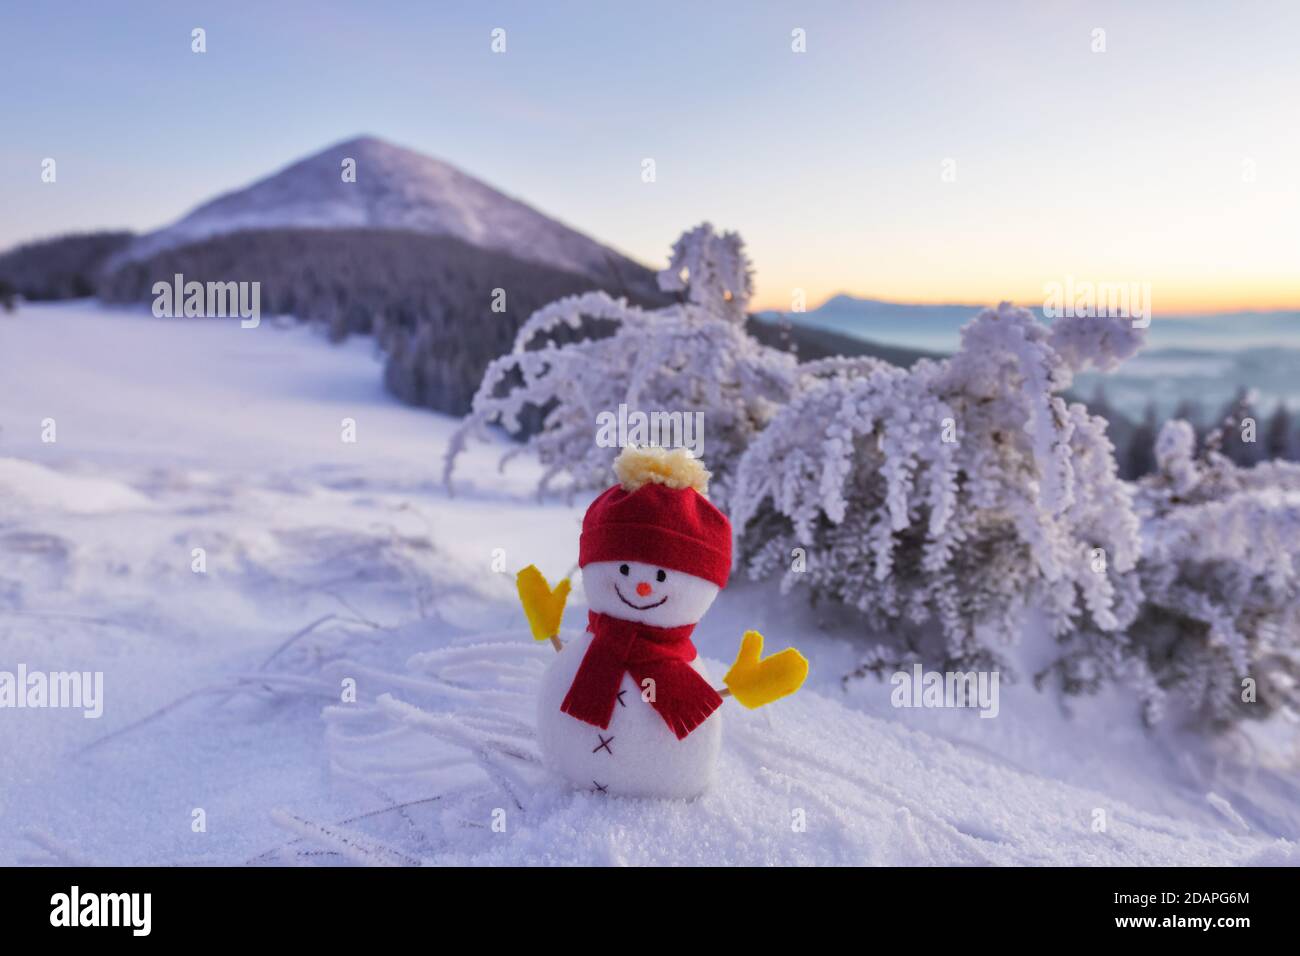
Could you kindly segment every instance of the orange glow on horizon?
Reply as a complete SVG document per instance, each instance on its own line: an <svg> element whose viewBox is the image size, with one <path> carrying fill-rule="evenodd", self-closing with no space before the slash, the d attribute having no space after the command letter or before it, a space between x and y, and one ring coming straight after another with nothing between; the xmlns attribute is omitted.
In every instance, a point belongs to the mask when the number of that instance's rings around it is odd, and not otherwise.
<svg viewBox="0 0 1300 956"><path fill-rule="evenodd" d="M933 282L926 291L909 292L909 286L888 281L875 288L861 288L845 285L818 287L789 285L790 292L779 293L777 284L760 282L751 305L751 311L792 312L792 290L803 288L807 311L813 311L835 296L842 295L902 305L953 305L992 306L1005 299L1030 308L1040 307L1047 296L1043 285L1009 284L1000 290L972 287L967 291L946 290L936 294ZM1250 288L1203 286L1185 282L1151 282L1151 295L1154 314L1190 316L1245 312L1300 312L1300 281L1290 277L1283 281L1249 283ZM1181 289L1177 294L1163 295L1160 288L1176 285ZM1117 282L1141 281L1121 279Z"/></svg>

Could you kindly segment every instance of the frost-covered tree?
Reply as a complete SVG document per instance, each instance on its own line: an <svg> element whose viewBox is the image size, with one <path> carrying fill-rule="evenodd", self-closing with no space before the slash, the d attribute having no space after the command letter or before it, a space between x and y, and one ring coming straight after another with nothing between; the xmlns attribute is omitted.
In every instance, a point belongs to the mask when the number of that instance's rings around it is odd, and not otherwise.
<svg viewBox="0 0 1300 956"><path fill-rule="evenodd" d="M1260 443L1262 428L1254 403L1254 392L1242 387L1221 412L1216 424L1209 431L1206 438L1206 447L1212 451L1221 453L1238 465L1250 465L1262 459L1263 455Z"/></svg>
<svg viewBox="0 0 1300 956"><path fill-rule="evenodd" d="M1143 522L1143 546L1139 569L1145 604L1130 631L1141 664L1152 674L1160 691L1148 698L1148 716L1154 720L1167 712L1219 726L1247 717L1265 717L1281 712L1300 715L1300 466L1283 461L1263 462L1248 468L1237 466L1211 440L1198 453L1192 425L1175 419L1164 426L1156 443L1157 472L1141 482L1137 502Z"/></svg>
<svg viewBox="0 0 1300 956"><path fill-rule="evenodd" d="M1154 401L1148 403L1142 420L1133 430L1128 442L1121 468L1122 477L1133 481L1152 471L1155 465L1154 456L1154 447L1157 430L1157 411Z"/></svg>
<svg viewBox="0 0 1300 956"><path fill-rule="evenodd" d="M608 484L611 464L619 448L597 441L601 414L616 415L621 405L665 424L675 415L703 414L702 455L712 473L710 497L724 506L738 456L792 393L797 380L795 357L761 344L745 332L746 307L752 291L750 269L740 237L734 233L717 234L708 223L684 233L674 246L668 267L659 274L660 287L679 296L679 303L648 311L601 292L565 297L537 311L522 325L511 352L490 363L473 402L473 409L452 440L444 467L448 483L470 436L498 424L515 433L524 415L542 415L541 428L503 457L502 464L523 449L534 452L546 468L538 492L602 488ZM565 327L582 334L576 340L557 344L552 333ZM602 334L585 334L594 325Z"/></svg>
<svg viewBox="0 0 1300 956"><path fill-rule="evenodd" d="M1268 423L1263 440L1265 457L1272 459L1281 459L1294 460L1296 451L1294 439L1295 430L1292 417L1285 403L1279 401Z"/></svg>
<svg viewBox="0 0 1300 956"><path fill-rule="evenodd" d="M1059 397L1077 371L1090 366L1106 371L1138 349L1143 333L1119 318L1060 318L1048 329L1027 311L1004 304L982 312L963 328L961 348L951 359L919 361L908 371L869 360L834 360L803 366L802 390L765 429L740 461L732 507L732 520L740 536L739 559L754 578L779 576L783 590L804 587L814 596L857 608L885 639L864 664L861 673L916 658L944 667L1004 665L1000 644L1018 638L1032 610L1041 608L1050 634L1122 631L1137 609L1138 528L1128 487L1117 478L1114 453L1102 419Z"/></svg>
<svg viewBox="0 0 1300 956"><path fill-rule="evenodd" d="M233 276L260 283L262 315L291 315L320 325L334 342L355 334L371 334L384 358L384 383L401 401L458 416L466 414L488 363L508 349L526 317L549 301L599 288L598 280L477 247L453 237L380 229L259 229L217 236L124 263L99 280L98 295L112 302L151 301L153 281L179 273L198 281L221 281ZM623 284L629 295L644 297L654 273L642 269ZM510 292L498 301L498 289Z"/></svg>

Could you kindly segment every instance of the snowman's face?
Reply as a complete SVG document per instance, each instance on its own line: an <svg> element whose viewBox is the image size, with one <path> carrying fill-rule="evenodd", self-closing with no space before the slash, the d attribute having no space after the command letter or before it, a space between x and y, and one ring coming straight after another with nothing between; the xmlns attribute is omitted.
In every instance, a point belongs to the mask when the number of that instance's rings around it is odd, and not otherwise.
<svg viewBox="0 0 1300 956"><path fill-rule="evenodd" d="M716 584L695 576L650 564L610 561L587 564L582 570L584 590L590 609L619 619L633 621L657 627L675 627L697 623L712 604L720 589Z"/></svg>

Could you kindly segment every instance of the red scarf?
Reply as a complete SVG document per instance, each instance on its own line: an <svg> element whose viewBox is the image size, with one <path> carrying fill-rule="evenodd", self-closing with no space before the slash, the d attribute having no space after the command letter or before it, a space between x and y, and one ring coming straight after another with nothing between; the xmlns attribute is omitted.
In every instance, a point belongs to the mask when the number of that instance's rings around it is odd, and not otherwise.
<svg viewBox="0 0 1300 956"><path fill-rule="evenodd" d="M646 688L646 679L653 680L654 700L650 702L678 739L683 739L710 716L722 703L722 698L706 680L688 664L698 655L690 639L694 624L671 628L654 627L589 611L589 625L593 638L561 707L562 712L605 730L612 718L624 672L629 673L640 689Z"/></svg>

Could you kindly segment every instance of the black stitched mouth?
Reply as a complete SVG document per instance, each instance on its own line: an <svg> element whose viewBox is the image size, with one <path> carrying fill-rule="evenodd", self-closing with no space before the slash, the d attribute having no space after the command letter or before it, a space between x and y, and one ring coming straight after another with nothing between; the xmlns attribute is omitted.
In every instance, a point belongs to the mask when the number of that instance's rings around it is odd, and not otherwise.
<svg viewBox="0 0 1300 956"><path fill-rule="evenodd" d="M632 608L639 610L647 610L663 605L668 599L667 594L658 602L644 606L639 606L632 603L623 596L616 583L614 583L614 589L617 595L624 604Z"/></svg>

